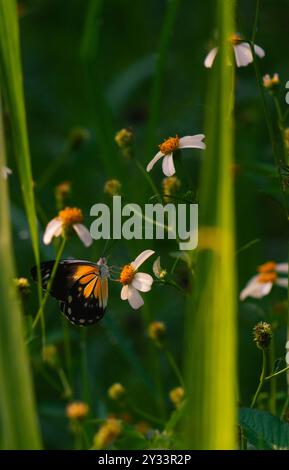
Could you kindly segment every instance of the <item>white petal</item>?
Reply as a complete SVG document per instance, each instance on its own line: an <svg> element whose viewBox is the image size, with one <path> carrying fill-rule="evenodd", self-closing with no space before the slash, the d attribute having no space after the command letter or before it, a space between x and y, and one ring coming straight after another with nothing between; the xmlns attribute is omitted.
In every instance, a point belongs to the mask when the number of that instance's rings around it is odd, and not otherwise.
<svg viewBox="0 0 289 470"><path fill-rule="evenodd" d="M86 247L90 247L93 242L93 240L88 229L82 224L74 224L73 227L80 239Z"/></svg>
<svg viewBox="0 0 289 470"><path fill-rule="evenodd" d="M56 237L60 235L62 230L62 223L61 219L56 217L50 221L46 227L43 237L43 243L47 245L51 243L53 237Z"/></svg>
<svg viewBox="0 0 289 470"><path fill-rule="evenodd" d="M209 52L205 59L204 64L206 68L211 68L215 59L217 52L218 52L218 48L216 47Z"/></svg>
<svg viewBox="0 0 289 470"><path fill-rule="evenodd" d="M121 290L121 299L123 300L127 300L128 298L128 285L124 285Z"/></svg>
<svg viewBox="0 0 289 470"><path fill-rule="evenodd" d="M12 173L12 170L9 168L5 166L3 166L2 169L2 177L5 179L7 179L9 175L13 174Z"/></svg>
<svg viewBox="0 0 289 470"><path fill-rule="evenodd" d="M259 56L261 58L263 58L265 56L265 52L264 49L263 49L259 46L258 45L254 45L255 54Z"/></svg>
<svg viewBox="0 0 289 470"><path fill-rule="evenodd" d="M142 292L147 292L151 290L151 285L152 287L153 280L152 276L146 273L136 273L132 281L132 286L136 289Z"/></svg>
<svg viewBox="0 0 289 470"><path fill-rule="evenodd" d="M145 250L139 255L137 257L131 264L131 265L134 269L138 269L147 259L155 253L153 250Z"/></svg>
<svg viewBox="0 0 289 470"><path fill-rule="evenodd" d="M253 56L250 48L248 44L244 43L240 43L242 44L236 45L234 46L234 50L236 61L237 66L240 67L246 66L253 62Z"/></svg>
<svg viewBox="0 0 289 470"><path fill-rule="evenodd" d="M280 263L276 265L276 271L279 273L288 273L288 263Z"/></svg>
<svg viewBox="0 0 289 470"><path fill-rule="evenodd" d="M175 169L173 159L173 154L171 153L169 154L167 154L163 159L162 165L163 173L168 177L173 176L175 173Z"/></svg>
<svg viewBox="0 0 289 470"><path fill-rule="evenodd" d="M164 156L164 154L163 153L159 151L149 163L146 168L147 173L148 172L151 171L153 167L158 160Z"/></svg>
<svg viewBox="0 0 289 470"><path fill-rule="evenodd" d="M281 287L287 288L288 286L288 278L279 278L276 280L276 284Z"/></svg>
<svg viewBox="0 0 289 470"><path fill-rule="evenodd" d="M202 141L205 137L205 135L203 134L199 134L197 135L191 136L187 136L180 138L179 143L179 148L183 149L186 148L195 148L204 149L206 148L206 144Z"/></svg>
<svg viewBox="0 0 289 470"><path fill-rule="evenodd" d="M240 296L240 300L244 300L248 297L259 298L261 298L268 294L271 290L273 285L273 282L263 283L258 282L259 275L257 275L252 278L248 283L245 288L241 291Z"/></svg>
<svg viewBox="0 0 289 470"><path fill-rule="evenodd" d="M128 301L131 306L133 309L137 309L141 307L144 303L144 302L141 296L138 291L133 287L130 284L128 287Z"/></svg>

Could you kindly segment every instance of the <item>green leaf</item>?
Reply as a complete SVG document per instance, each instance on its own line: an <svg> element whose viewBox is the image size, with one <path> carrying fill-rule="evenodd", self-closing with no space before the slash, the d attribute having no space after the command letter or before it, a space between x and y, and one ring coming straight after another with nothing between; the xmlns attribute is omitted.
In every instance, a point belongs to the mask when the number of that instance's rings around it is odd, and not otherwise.
<svg viewBox="0 0 289 470"><path fill-rule="evenodd" d="M0 282L1 313L0 318L0 403L1 448L10 450L35 449L40 449L40 440L30 372L27 351L24 342L24 331L20 303L17 298L13 280L15 276L10 227L11 223L8 209L9 203L7 182L0 176L0 257L1 261ZM0 104L0 170L6 163L3 127L1 101ZM2 4L0 2L0 12Z"/></svg>
<svg viewBox="0 0 289 470"><path fill-rule="evenodd" d="M272 449L281 450L289 449L289 424L281 421L276 417L264 411L254 410L256 409L241 408L239 415L240 424L244 429L250 442L255 446L259 447L260 443Z"/></svg>
<svg viewBox="0 0 289 470"><path fill-rule="evenodd" d="M20 52L19 33L16 4L15 0L0 0L0 67L1 87L3 87L4 96L8 106L14 150L17 164L24 204L26 211L29 225L36 264L40 261L38 238L37 218L36 214L31 165L24 99L23 83Z"/></svg>

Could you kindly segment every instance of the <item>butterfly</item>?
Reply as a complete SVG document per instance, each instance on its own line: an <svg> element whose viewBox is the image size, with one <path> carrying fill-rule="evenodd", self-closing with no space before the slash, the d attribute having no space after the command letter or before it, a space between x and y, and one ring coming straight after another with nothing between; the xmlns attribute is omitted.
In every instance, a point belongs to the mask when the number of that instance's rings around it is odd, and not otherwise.
<svg viewBox="0 0 289 470"><path fill-rule="evenodd" d="M108 289L109 269L104 258L100 258L97 263L80 260L60 260L57 270L50 289L50 295L60 301L60 307L61 311L68 320L75 325L82 326L92 325L101 320L105 313L108 299ZM49 282L55 261L45 261L40 264L41 280L42 287L45 291ZM38 281L36 265L30 270L34 281Z"/></svg>

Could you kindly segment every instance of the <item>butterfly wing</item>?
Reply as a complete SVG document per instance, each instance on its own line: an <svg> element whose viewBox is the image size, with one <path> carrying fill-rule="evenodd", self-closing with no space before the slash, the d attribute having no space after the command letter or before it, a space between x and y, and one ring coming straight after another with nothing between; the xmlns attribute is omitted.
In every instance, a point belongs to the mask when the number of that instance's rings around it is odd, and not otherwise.
<svg viewBox="0 0 289 470"><path fill-rule="evenodd" d="M60 301L60 307L63 314L74 324L84 326L94 324L102 318L106 310L108 295L108 277L101 274L100 265L79 260L61 260L58 266L50 291L51 295ZM50 279L54 264L54 261L48 261L40 264L42 288L46 290ZM33 279L37 282L37 271L35 266L31 271Z"/></svg>

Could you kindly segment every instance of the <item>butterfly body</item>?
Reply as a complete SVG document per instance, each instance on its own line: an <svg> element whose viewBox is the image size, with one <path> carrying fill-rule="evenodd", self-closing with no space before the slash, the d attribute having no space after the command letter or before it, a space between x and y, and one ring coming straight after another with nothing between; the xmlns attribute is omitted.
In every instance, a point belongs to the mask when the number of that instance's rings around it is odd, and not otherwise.
<svg viewBox="0 0 289 470"><path fill-rule="evenodd" d="M97 322L104 316L107 305L108 295L108 289L109 269L104 258L100 258L97 263L80 260L62 260L60 261L50 289L50 294L60 302L60 307L61 311L70 322L76 325L81 326L93 325ZM51 277L54 261L47 261L40 264L42 288L46 290ZM37 282L37 271L35 266L31 271L33 279Z"/></svg>

